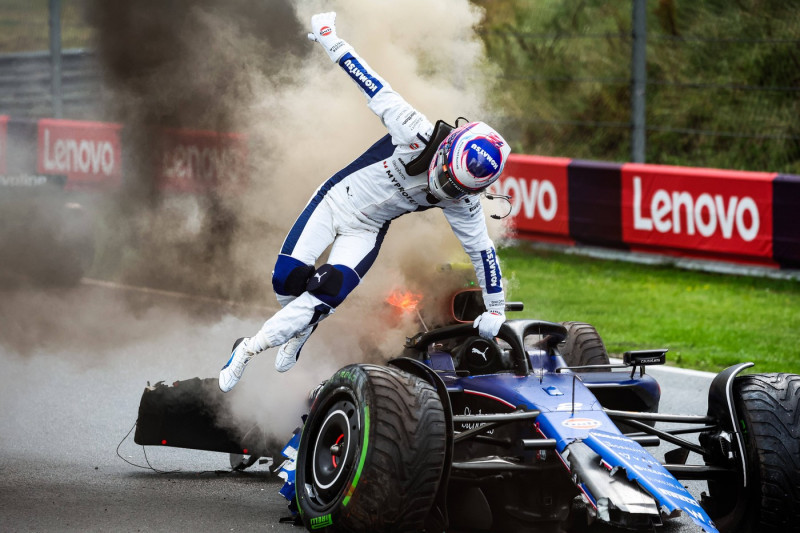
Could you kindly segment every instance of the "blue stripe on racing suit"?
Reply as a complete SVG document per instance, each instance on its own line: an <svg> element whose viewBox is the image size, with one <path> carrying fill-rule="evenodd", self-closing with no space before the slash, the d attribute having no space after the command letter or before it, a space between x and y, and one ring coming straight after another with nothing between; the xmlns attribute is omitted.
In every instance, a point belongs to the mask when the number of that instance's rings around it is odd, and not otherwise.
<svg viewBox="0 0 800 533"><path fill-rule="evenodd" d="M362 278L366 275L366 272L370 269L376 258L380 249L385 236L387 232L391 221L387 221L379 231L374 248L363 259L355 268L356 273Z"/></svg>
<svg viewBox="0 0 800 533"><path fill-rule="evenodd" d="M293 251L302 232L311 215L330 189L349 175L359 170L389 157L394 151L396 147L392 142L391 136L387 134L368 149L353 162L332 177L320 187L316 194L304 209L287 236L280 252L282 254L290 255Z"/></svg>
<svg viewBox="0 0 800 533"><path fill-rule="evenodd" d="M339 64L369 97L375 96L383 87L381 81L371 75L361 63L351 53L347 53L339 60Z"/></svg>
<svg viewBox="0 0 800 533"><path fill-rule="evenodd" d="M485 284L486 292L490 294L502 292L501 273L494 248L489 248L489 249L481 252L481 256L483 263L484 273L486 285Z"/></svg>

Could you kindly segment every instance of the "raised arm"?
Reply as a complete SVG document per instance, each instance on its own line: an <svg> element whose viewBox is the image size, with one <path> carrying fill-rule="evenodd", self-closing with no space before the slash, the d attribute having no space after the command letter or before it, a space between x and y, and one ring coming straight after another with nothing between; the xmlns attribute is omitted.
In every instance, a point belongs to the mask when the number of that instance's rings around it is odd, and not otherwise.
<svg viewBox="0 0 800 533"><path fill-rule="evenodd" d="M420 140L416 135L420 132L429 132L433 126L424 115L419 112L397 93L392 88L389 83L378 74L357 54L352 46L337 35L335 24L336 12L328 12L314 15L311 20L311 33L308 34L308 38L321 44L332 61L340 66L356 84L366 97L368 106L381 120L398 144L408 144Z"/></svg>

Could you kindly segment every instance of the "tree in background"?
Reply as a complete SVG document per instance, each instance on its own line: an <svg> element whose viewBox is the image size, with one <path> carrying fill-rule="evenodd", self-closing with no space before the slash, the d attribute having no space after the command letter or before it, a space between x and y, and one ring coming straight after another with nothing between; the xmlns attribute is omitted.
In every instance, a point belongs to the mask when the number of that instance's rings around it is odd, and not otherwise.
<svg viewBox="0 0 800 533"><path fill-rule="evenodd" d="M654 163L800 173L800 21L798 0L683 0L648 1L647 88L647 162ZM598 0L566 1L472 0L486 9L486 18L481 29L489 57L501 67L503 74L497 81L497 110L518 152L626 162L630 153L631 0L606 1Z"/></svg>

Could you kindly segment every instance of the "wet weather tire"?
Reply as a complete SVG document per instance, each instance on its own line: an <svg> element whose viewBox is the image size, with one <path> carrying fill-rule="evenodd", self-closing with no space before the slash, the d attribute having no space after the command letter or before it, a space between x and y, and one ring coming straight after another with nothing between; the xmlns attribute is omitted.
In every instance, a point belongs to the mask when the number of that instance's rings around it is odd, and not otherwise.
<svg viewBox="0 0 800 533"><path fill-rule="evenodd" d="M739 376L734 380L734 400L741 430L744 436L748 467L748 486L744 496L747 507L746 514L725 530L732 532L769 531L800 532L800 375L780 373L776 374L758 374Z"/></svg>
<svg viewBox="0 0 800 533"><path fill-rule="evenodd" d="M580 322L564 322L560 323L567 329L567 338L557 346L568 366L609 365L609 357L603 342L598 332L591 324Z"/></svg>
<svg viewBox="0 0 800 533"><path fill-rule="evenodd" d="M436 496L444 465L446 442L445 413L435 388L422 379L394 368L370 365L350 365L339 370L324 386L316 398L306 421L298 451L296 478L297 505L306 528L316 531L375 532L420 532Z"/></svg>

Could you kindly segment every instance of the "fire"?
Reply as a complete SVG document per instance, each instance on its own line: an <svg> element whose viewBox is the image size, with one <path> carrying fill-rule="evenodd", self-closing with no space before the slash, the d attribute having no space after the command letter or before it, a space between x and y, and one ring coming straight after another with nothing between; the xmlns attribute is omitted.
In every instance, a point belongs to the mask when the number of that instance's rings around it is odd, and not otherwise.
<svg viewBox="0 0 800 533"><path fill-rule="evenodd" d="M404 311L412 311L416 310L417 306L422 299L422 295L412 293L406 291L394 290L386 300L391 305L399 308Z"/></svg>

